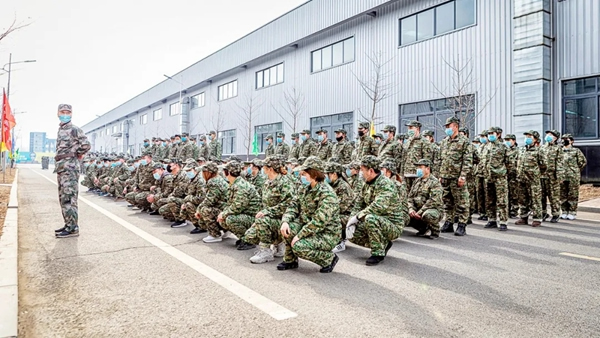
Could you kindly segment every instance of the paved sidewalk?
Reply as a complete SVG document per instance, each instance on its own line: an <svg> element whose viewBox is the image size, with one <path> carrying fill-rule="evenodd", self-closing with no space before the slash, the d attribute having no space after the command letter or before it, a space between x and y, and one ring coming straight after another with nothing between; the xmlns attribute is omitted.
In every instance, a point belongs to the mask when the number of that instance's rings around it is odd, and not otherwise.
<svg viewBox="0 0 600 338"><path fill-rule="evenodd" d="M580 212L579 211L584 212L596 213L600 214L600 198L596 198L598 199L594 199L579 203L578 205L578 213ZM598 220L600 220L600 215L598 215Z"/></svg>

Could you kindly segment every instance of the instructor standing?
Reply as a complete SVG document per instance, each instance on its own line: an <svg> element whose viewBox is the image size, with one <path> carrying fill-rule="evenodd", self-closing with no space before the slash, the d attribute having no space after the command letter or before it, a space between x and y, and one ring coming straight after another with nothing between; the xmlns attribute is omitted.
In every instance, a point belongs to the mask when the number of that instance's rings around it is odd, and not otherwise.
<svg viewBox="0 0 600 338"><path fill-rule="evenodd" d="M71 123L72 111L71 105L67 104L60 104L58 108L58 117L60 121L56 144L55 169L57 177L59 196L59 200L65 224L62 228L55 230L55 234L57 238L62 238L75 237L79 236L78 217L78 206L77 204L80 162L84 155L89 151L91 146L84 133L81 129Z"/></svg>

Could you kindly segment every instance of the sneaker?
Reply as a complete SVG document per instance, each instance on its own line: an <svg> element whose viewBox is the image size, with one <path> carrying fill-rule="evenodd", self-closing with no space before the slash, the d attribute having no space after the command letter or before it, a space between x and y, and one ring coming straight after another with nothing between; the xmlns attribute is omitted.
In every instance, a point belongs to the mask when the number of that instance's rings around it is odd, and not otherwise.
<svg viewBox="0 0 600 338"><path fill-rule="evenodd" d="M226 239L234 237L233 236L233 235L230 231L226 231L226 233L225 231L221 237L222 239Z"/></svg>
<svg viewBox="0 0 600 338"><path fill-rule="evenodd" d="M320 269L320 273L331 273L338 262L339 261L339 257L335 254L334 253L334 257L330 265L323 267Z"/></svg>
<svg viewBox="0 0 600 338"><path fill-rule="evenodd" d="M256 248L256 245L242 241L240 245L238 247L237 245L237 250L242 250L240 251L249 250Z"/></svg>
<svg viewBox="0 0 600 338"><path fill-rule="evenodd" d="M343 251L345 251L346 247L345 246L345 241L343 240L337 244L331 252L335 254Z"/></svg>
<svg viewBox="0 0 600 338"><path fill-rule="evenodd" d="M66 229L59 233L56 233L55 236L57 238L61 238L78 237L79 235L79 229L80 228L76 227L72 230L70 230Z"/></svg>
<svg viewBox="0 0 600 338"><path fill-rule="evenodd" d="M282 257L285 255L286 243L287 242L283 241L282 242L276 245L275 248L274 257Z"/></svg>
<svg viewBox="0 0 600 338"><path fill-rule="evenodd" d="M179 228L187 226L187 223L184 221L176 221L171 224L171 228Z"/></svg>
<svg viewBox="0 0 600 338"><path fill-rule="evenodd" d="M207 232L207 230L202 229L198 227L195 227L194 229L190 231L190 234L198 234Z"/></svg>
<svg viewBox="0 0 600 338"><path fill-rule="evenodd" d="M254 264L260 264L272 261L275 259L273 253L273 252L270 248L266 248L262 247L259 251L255 252L255 255L250 258L250 262Z"/></svg>
<svg viewBox="0 0 600 338"><path fill-rule="evenodd" d="M367 258L366 265L369 266L373 266L377 265L384 260L385 257L383 256L371 256L368 260Z"/></svg>
<svg viewBox="0 0 600 338"><path fill-rule="evenodd" d="M541 226L541 222L539 221L533 221L531 225L533 227L539 227Z"/></svg>
<svg viewBox="0 0 600 338"><path fill-rule="evenodd" d="M293 269L297 269L298 267L298 261L293 261L295 262L286 263L288 262L283 262L277 265L277 269L281 271L286 270Z"/></svg>
<svg viewBox="0 0 600 338"><path fill-rule="evenodd" d="M560 218L563 219L567 219L567 214L563 214L565 213L561 214Z"/></svg>
<svg viewBox="0 0 600 338"><path fill-rule="evenodd" d="M204 238L203 237L203 242L208 243L222 242L222 236L220 236L214 237L210 235Z"/></svg>
<svg viewBox="0 0 600 338"><path fill-rule="evenodd" d="M473 218L468 218L467 222L465 223L468 225L473 224L472 219Z"/></svg>
<svg viewBox="0 0 600 338"><path fill-rule="evenodd" d="M515 225L528 225L528 218L520 218L519 220L515 222Z"/></svg>
<svg viewBox="0 0 600 338"><path fill-rule="evenodd" d="M507 225L505 224L500 224L500 226L498 230L501 231L507 231Z"/></svg>
<svg viewBox="0 0 600 338"><path fill-rule="evenodd" d="M566 218L569 220L574 220L576 219L576 215L568 214Z"/></svg>
<svg viewBox="0 0 600 338"><path fill-rule="evenodd" d="M429 238L430 237L432 233L431 230L427 229L429 230L426 230L424 234L421 236L424 237Z"/></svg>
<svg viewBox="0 0 600 338"><path fill-rule="evenodd" d="M64 225L63 227L58 229L54 230L55 233L59 233L63 232L66 228Z"/></svg>

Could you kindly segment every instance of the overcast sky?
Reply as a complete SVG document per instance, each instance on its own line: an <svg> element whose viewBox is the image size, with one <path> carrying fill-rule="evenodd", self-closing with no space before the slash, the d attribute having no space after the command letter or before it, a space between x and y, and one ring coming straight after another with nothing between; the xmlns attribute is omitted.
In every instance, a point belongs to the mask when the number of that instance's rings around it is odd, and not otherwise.
<svg viewBox="0 0 600 338"><path fill-rule="evenodd" d="M164 80L163 74L173 74L192 64L301 4L307 0L181 0L159 1L110 0L96 1L72 0L1 0L0 30L4 31L16 16L18 22L31 23L28 27L19 30L0 42L0 66L8 62L10 52L14 62L35 59L36 63L12 64L10 102L14 112L27 112L16 116L17 122L16 133L19 138L15 144L23 151L28 151L29 133L33 131L47 132L49 138L55 138L58 125L56 111L58 103L71 103L74 110L73 122L80 126L114 108L132 97ZM6 87L8 76L0 70L0 87Z"/></svg>

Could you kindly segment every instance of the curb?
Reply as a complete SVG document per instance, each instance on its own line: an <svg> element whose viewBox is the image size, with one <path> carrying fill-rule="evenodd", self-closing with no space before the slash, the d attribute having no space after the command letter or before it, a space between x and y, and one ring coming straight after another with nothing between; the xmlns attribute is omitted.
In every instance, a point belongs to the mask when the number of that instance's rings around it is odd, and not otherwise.
<svg viewBox="0 0 600 338"><path fill-rule="evenodd" d="M17 169L10 193L9 201L6 215L4 223L3 234L0 241L0 305L0 337L17 337L18 325L18 220L18 202L17 195L18 169Z"/></svg>
<svg viewBox="0 0 600 338"><path fill-rule="evenodd" d="M600 213L600 207L596 207L584 206L579 205L577 208L577 211L592 213Z"/></svg>

